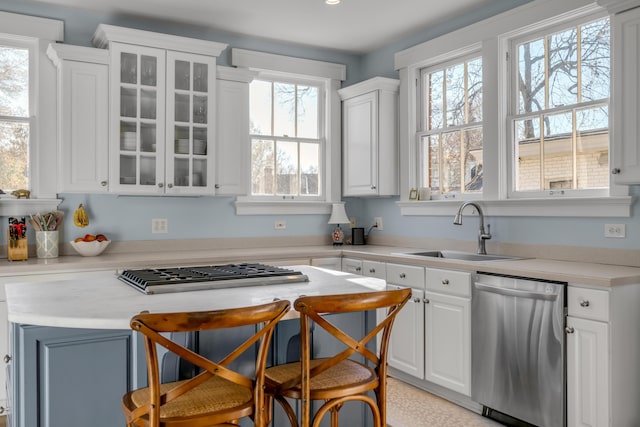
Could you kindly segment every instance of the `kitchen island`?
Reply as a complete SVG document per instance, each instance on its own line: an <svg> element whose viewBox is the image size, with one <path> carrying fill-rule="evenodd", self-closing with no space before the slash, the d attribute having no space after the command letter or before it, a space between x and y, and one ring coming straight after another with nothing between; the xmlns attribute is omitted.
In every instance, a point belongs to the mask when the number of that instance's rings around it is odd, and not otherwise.
<svg viewBox="0 0 640 427"><path fill-rule="evenodd" d="M211 310L261 304L278 298L293 301L300 295L341 294L383 290L386 284L383 280L307 266L292 267L309 277L309 282L281 285L255 286L189 292L146 295L119 281L113 271L91 273L86 280L67 280L39 283L19 283L7 285L8 317L11 323L13 412L10 423L14 427L58 426L77 426L86 425L110 427L124 424L119 398L129 389L143 386L147 379L140 337L129 329L129 319L140 311L165 312ZM286 361L287 343L295 333L298 324L293 311L287 317L292 320L283 322L274 339L273 362L278 363ZM367 315L345 319L345 326L363 330L367 328ZM203 343L214 351L217 343ZM221 337L217 345L234 336ZM323 345L317 351L329 351Z"/></svg>

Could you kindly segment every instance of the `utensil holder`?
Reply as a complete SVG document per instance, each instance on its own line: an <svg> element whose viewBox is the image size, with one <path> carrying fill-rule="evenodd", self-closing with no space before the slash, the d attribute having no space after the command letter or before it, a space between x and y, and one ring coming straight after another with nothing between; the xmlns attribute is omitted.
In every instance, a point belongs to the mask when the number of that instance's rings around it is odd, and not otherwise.
<svg viewBox="0 0 640 427"><path fill-rule="evenodd" d="M50 231L36 231L36 253L38 258L57 258L59 252L58 248L59 244L59 234L58 230L54 230Z"/></svg>
<svg viewBox="0 0 640 427"><path fill-rule="evenodd" d="M8 261L20 261L28 259L28 241L27 237L17 239L17 240L12 241L9 236L7 239L8 245L7 244Z"/></svg>

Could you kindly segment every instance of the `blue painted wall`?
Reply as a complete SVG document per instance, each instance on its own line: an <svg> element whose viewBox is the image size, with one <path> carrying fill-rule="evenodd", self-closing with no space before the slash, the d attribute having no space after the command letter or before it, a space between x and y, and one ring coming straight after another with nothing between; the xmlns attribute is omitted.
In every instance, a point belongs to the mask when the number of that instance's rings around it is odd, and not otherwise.
<svg viewBox="0 0 640 427"><path fill-rule="evenodd" d="M306 236L328 234L332 227L327 224L327 215L292 215L236 216L231 197L176 198L164 197L119 197L111 195L83 195L61 194L64 201L61 206L67 215L64 240L70 240L86 232L107 234L114 240L136 240L233 237ZM375 76L398 77L393 65L393 53L530 1L526 0L499 0L490 7L483 7L473 13L425 29L367 55L357 56L339 52L230 34L200 27L179 25L127 16L98 14L82 10L38 4L27 0L2 0L0 10L58 19L65 21L65 39L67 43L88 46L98 23L105 23L229 43L230 47L236 47L339 63L347 64L347 85ZM637 201L632 218L591 218L587 219L514 217L488 218L493 236L492 241L634 249L640 249L640 220ZM471 217L460 227L452 225L454 211L448 217L402 217L396 205L397 198L373 199L348 198L346 207L349 217L355 216L359 226L369 228L375 215L383 217L385 230L373 232L391 236L450 238L465 240L475 240L477 221ZM72 212L82 201L87 207L93 223L87 229L78 229L71 221ZM626 223L627 239L607 239L603 237L604 223ZM169 233L151 235L151 218L167 218L169 222ZM274 230L275 220L287 222L286 230ZM229 65L229 54L226 50L218 63ZM640 187L632 187L632 195L640 196Z"/></svg>

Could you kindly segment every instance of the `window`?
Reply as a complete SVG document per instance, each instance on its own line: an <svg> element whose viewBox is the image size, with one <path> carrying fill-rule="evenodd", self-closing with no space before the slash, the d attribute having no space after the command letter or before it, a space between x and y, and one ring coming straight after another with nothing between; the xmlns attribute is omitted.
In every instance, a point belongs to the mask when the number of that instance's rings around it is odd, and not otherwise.
<svg viewBox="0 0 640 427"><path fill-rule="evenodd" d="M29 172L30 96L29 97L30 52L28 48L9 41L0 39L0 190L30 189Z"/></svg>
<svg viewBox="0 0 640 427"><path fill-rule="evenodd" d="M318 84L292 80L262 78L252 81L250 88L251 177L251 195L256 196L276 196L282 198L317 198L322 195L321 155L323 151L323 141L320 109L322 89Z"/></svg>
<svg viewBox="0 0 640 427"><path fill-rule="evenodd" d="M515 110L511 123L513 134L512 196L540 195L543 191L550 195L580 192L585 195L594 190L605 190L609 188L609 136L608 127L610 68L610 23L608 17L554 31L514 40L512 64L514 86L512 104Z"/></svg>
<svg viewBox="0 0 640 427"><path fill-rule="evenodd" d="M431 188L432 194L437 197L454 193L482 193L483 150L482 111L482 59L476 56L447 64L421 69L420 126L417 137L418 159L419 186Z"/></svg>

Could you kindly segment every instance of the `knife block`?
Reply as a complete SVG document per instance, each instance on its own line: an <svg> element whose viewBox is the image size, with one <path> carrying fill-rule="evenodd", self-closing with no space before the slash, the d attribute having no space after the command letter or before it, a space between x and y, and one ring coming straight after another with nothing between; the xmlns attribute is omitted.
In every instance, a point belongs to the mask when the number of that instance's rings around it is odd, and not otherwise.
<svg viewBox="0 0 640 427"><path fill-rule="evenodd" d="M7 247L8 261L19 261L28 259L28 241L27 237L17 239L16 241L11 241L9 237L7 239L8 243Z"/></svg>

